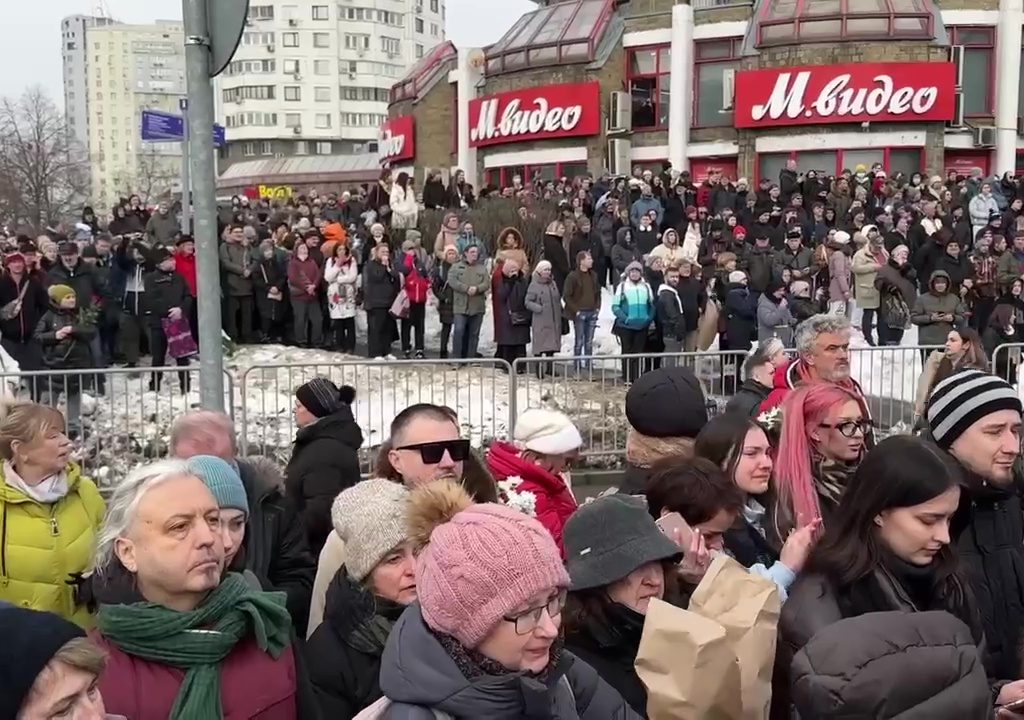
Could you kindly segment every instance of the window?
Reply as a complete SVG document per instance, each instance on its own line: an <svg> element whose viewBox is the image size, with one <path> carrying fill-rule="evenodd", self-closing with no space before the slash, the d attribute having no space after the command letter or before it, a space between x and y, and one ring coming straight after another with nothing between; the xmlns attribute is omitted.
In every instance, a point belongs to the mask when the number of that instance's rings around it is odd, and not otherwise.
<svg viewBox="0 0 1024 720"><path fill-rule="evenodd" d="M284 32L283 35L283 47L299 47L299 34L296 32Z"/></svg>
<svg viewBox="0 0 1024 720"><path fill-rule="evenodd" d="M315 116L315 127L318 129L331 129L331 114L327 113L317 113Z"/></svg>
<svg viewBox="0 0 1024 720"><path fill-rule="evenodd" d="M415 48L416 58L421 59L424 54L424 46L421 44L416 44ZM1024 82L1024 79L1021 80Z"/></svg>
<svg viewBox="0 0 1024 720"><path fill-rule="evenodd" d="M316 48L330 48L330 37L329 33L321 32L315 32L313 35L313 46Z"/></svg>
<svg viewBox="0 0 1024 720"><path fill-rule="evenodd" d="M309 155L309 148L308 141L300 140L296 141L295 150L295 155Z"/></svg>
<svg viewBox="0 0 1024 720"><path fill-rule="evenodd" d="M314 100L317 102L330 102L331 98L331 91L330 87L314 87Z"/></svg>
<svg viewBox="0 0 1024 720"><path fill-rule="evenodd" d="M430 0L430 11L436 13L438 12L439 6L439 0Z"/></svg>
<svg viewBox="0 0 1024 720"><path fill-rule="evenodd" d="M345 45L345 49L354 50L368 50L370 46L370 34L360 34L346 33L344 39Z"/></svg>
<svg viewBox="0 0 1024 720"><path fill-rule="evenodd" d="M400 39L383 36L382 35L381 40L382 51L390 55L396 55L400 53Z"/></svg>
<svg viewBox="0 0 1024 720"><path fill-rule="evenodd" d="M322 141L316 143L316 153L319 155L330 155L332 152L332 143L328 141Z"/></svg>
<svg viewBox="0 0 1024 720"><path fill-rule="evenodd" d="M330 75L331 72L330 67L330 60L314 60L314 75Z"/></svg>
<svg viewBox="0 0 1024 720"><path fill-rule="evenodd" d="M276 87L272 85L264 86L246 86L228 89L223 89L222 98L224 102L238 102L244 100L271 100L275 99L275 95Z"/></svg>
<svg viewBox="0 0 1024 720"><path fill-rule="evenodd" d="M964 45L963 78L962 90L965 115L969 116L988 115L993 114L994 98L993 79L995 75L994 60L995 30L993 27L949 27L951 45Z"/></svg>
<svg viewBox="0 0 1024 720"><path fill-rule="evenodd" d="M627 57L627 77L629 90L632 100L632 120L634 129L647 129L664 128L668 125L669 97L670 50L667 45L629 50Z"/></svg>
<svg viewBox="0 0 1024 720"><path fill-rule="evenodd" d="M251 5L249 8L248 17L253 20L262 19L274 19L274 9L273 5Z"/></svg>
<svg viewBox="0 0 1024 720"><path fill-rule="evenodd" d="M260 141L260 155L272 155L273 153L272 143L269 141Z"/></svg>
<svg viewBox="0 0 1024 720"><path fill-rule="evenodd" d="M284 73L290 75L296 74L301 72L300 60L296 59L285 59L283 65Z"/></svg>
<svg viewBox="0 0 1024 720"><path fill-rule="evenodd" d="M808 151L789 153L764 153L757 156L757 176L777 181L780 171L785 167L788 160L795 159L799 171L804 172L811 170L831 174L840 172L843 168L853 168L860 163L869 167L875 163L880 163L889 175L901 170L906 175L923 171L922 156L922 149L918 147L910 148L892 148Z"/></svg>
<svg viewBox="0 0 1024 720"><path fill-rule="evenodd" d="M438 37L439 33L439 27L437 23L430 23L430 33L432 37Z"/></svg>
<svg viewBox="0 0 1024 720"><path fill-rule="evenodd" d="M248 157L252 157L256 155L256 142L247 142L243 144L242 151L243 156Z"/></svg>
<svg viewBox="0 0 1024 720"><path fill-rule="evenodd" d="M329 10L327 5L314 5L312 8L312 20L329 20Z"/></svg>
<svg viewBox="0 0 1024 720"><path fill-rule="evenodd" d="M424 22L422 18L417 17L415 20L415 32L420 34L424 33Z"/></svg>
<svg viewBox="0 0 1024 720"><path fill-rule="evenodd" d="M285 128L291 128L301 126L301 113L285 113Z"/></svg>
<svg viewBox="0 0 1024 720"><path fill-rule="evenodd" d="M296 102L301 101L301 87L293 86L286 86L284 89L284 97L285 101Z"/></svg>
<svg viewBox="0 0 1024 720"><path fill-rule="evenodd" d="M732 110L724 111L724 79L726 71L737 70L743 38L728 38L695 43L695 69L693 127L713 127L732 126L734 118Z"/></svg>

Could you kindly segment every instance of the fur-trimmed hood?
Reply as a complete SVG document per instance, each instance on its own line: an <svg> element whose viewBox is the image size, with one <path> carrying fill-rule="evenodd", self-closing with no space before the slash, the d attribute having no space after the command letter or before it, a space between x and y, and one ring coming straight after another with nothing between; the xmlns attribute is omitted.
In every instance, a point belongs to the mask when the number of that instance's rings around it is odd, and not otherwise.
<svg viewBox="0 0 1024 720"><path fill-rule="evenodd" d="M258 456L243 458L237 458L236 463L252 507L268 496L275 493L284 493L285 483L284 470L279 464L270 459Z"/></svg>

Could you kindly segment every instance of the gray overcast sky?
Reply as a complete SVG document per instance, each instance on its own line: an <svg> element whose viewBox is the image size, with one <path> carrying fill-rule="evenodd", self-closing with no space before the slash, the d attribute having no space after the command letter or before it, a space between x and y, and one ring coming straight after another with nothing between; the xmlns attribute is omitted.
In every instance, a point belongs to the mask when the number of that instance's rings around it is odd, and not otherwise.
<svg viewBox="0 0 1024 720"><path fill-rule="evenodd" d="M96 12L97 0L9 0L19 5L17 13L9 13L4 40L0 45L0 66L9 69L0 74L0 96L18 95L27 87L34 84L42 84L59 105L62 101L61 85L60 22L63 17L77 13L88 14ZM448 38L460 46L480 46L493 43L519 16L537 6L529 0L446 0ZM144 23L159 19L176 19L181 18L181 0L106 0L105 4L112 17L125 22Z"/></svg>

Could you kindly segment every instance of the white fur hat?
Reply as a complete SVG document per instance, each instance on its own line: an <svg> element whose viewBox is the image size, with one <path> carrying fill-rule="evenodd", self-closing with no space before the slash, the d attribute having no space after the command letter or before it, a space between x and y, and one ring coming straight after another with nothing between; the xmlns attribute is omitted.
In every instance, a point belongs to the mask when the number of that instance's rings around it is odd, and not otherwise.
<svg viewBox="0 0 1024 720"><path fill-rule="evenodd" d="M849 233L845 231L840 230L835 233L834 237L834 241L839 244L846 244L850 241L851 237Z"/></svg>
<svg viewBox="0 0 1024 720"><path fill-rule="evenodd" d="M583 442L579 431L567 415L561 412L539 408L531 408L522 413L516 421L513 438L517 446L544 455L561 455L571 453L579 449Z"/></svg>

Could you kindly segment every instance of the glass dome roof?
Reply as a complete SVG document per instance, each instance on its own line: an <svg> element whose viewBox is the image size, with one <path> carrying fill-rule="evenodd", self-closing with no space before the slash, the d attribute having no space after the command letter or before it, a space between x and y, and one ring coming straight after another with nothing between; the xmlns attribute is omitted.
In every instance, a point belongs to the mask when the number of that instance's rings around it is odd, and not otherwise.
<svg viewBox="0 0 1024 720"><path fill-rule="evenodd" d="M411 67L404 77L391 88L389 102L393 103L410 98L418 99L435 78L439 70L448 68L449 61L454 61L457 57L457 51L454 43L448 41L439 44L430 50L427 54Z"/></svg>
<svg viewBox="0 0 1024 720"><path fill-rule="evenodd" d="M755 47L814 42L827 42L851 39L914 39L929 40L935 37L937 11L932 0L760 0L754 14L756 26Z"/></svg>

